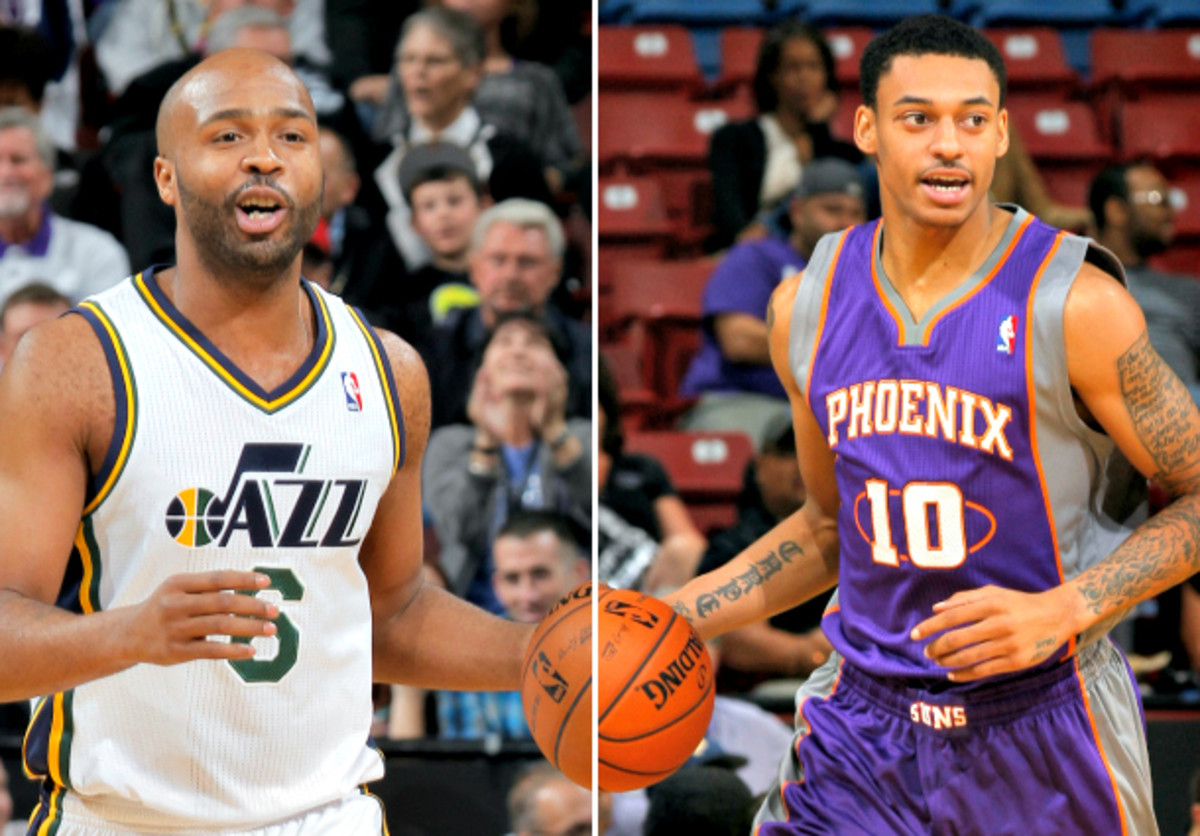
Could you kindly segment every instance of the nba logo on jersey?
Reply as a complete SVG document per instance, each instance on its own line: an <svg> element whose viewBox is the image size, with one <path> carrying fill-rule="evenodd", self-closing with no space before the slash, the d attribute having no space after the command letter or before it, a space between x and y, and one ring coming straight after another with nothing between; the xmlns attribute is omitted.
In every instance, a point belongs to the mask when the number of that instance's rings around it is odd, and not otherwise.
<svg viewBox="0 0 1200 836"><path fill-rule="evenodd" d="M349 411L356 412L361 412L363 407L358 379L354 372L342 372L341 377L346 400L346 406Z"/></svg>
<svg viewBox="0 0 1200 836"><path fill-rule="evenodd" d="M1009 315L1002 320L999 327L998 341L996 347L997 351L1012 355L1015 349L1015 345L1017 326L1017 315Z"/></svg>

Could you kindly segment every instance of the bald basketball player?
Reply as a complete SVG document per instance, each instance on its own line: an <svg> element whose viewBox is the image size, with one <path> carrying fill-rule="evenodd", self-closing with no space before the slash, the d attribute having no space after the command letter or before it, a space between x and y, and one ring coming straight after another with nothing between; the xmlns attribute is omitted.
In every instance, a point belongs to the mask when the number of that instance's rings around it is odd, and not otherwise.
<svg viewBox="0 0 1200 836"><path fill-rule="evenodd" d="M44 782L29 833L83 836L154 833L357 836L383 832L382 808L361 786L382 776L382 758L368 743L371 679L437 688L511 690L519 687L520 658L533 626L494 618L422 582L420 475L431 410L426 372L413 349L300 278L301 249L317 223L322 190L317 124L306 88L283 63L261 52L229 49L204 61L173 86L160 107L155 175L161 198L176 211L178 266L139 274L26 336L0 381L0 702L40 696L26 743L27 768Z"/></svg>

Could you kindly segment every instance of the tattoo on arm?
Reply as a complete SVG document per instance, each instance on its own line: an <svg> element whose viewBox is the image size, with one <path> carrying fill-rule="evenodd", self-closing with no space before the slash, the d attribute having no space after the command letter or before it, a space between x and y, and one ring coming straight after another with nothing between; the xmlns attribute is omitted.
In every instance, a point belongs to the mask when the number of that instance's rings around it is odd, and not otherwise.
<svg viewBox="0 0 1200 836"><path fill-rule="evenodd" d="M1034 650L1033 661L1037 662L1047 658L1060 643L1053 637L1048 637L1037 641Z"/></svg>
<svg viewBox="0 0 1200 836"><path fill-rule="evenodd" d="M673 610L690 623L694 623L694 619L690 609L682 600L678 600L673 605Z"/></svg>
<svg viewBox="0 0 1200 836"><path fill-rule="evenodd" d="M695 601L696 618L704 618L721 607L722 600L731 602L735 601L755 587L765 585L771 577L781 571L797 557L804 554L804 550L794 541L785 540L759 560L755 561L746 571L709 592L700 594ZM694 621L689 613L681 610L681 614L690 621ZM681 604L676 604L677 611Z"/></svg>
<svg viewBox="0 0 1200 836"><path fill-rule="evenodd" d="M1195 406L1190 394L1149 343L1148 333L1144 333L1117 361L1121 393L1140 441L1153 458L1158 470L1153 479L1174 495L1186 488L1187 482L1195 478L1194 471L1200 463L1200 436L1190 418Z"/></svg>
<svg viewBox="0 0 1200 836"><path fill-rule="evenodd" d="M1079 638L1080 644L1093 641L1118 617L1114 610L1126 610L1173 579L1180 580L1200 568L1200 424L1196 419L1194 402L1183 385L1152 348L1146 331L1117 361L1120 390L1138 438L1156 465L1154 480L1171 495L1182 498L1147 521L1113 554L1081 575L1079 588L1093 614L1111 613L1104 620L1085 631Z"/></svg>

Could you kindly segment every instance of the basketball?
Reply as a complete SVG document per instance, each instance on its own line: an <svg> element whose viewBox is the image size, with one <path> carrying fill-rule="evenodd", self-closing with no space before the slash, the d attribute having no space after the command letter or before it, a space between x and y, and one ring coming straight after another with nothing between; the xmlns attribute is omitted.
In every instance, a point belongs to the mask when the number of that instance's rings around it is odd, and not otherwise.
<svg viewBox="0 0 1200 836"><path fill-rule="evenodd" d="M521 689L524 713L533 738L546 758L568 778L586 788L591 788L592 732L592 657L592 587L590 582L581 585L560 600L539 624L531 640L524 660Z"/></svg>
<svg viewBox="0 0 1200 836"><path fill-rule="evenodd" d="M629 590L604 590L599 599L598 627L599 669L598 742L599 788L617 792L644 787L662 780L681 767L701 743L711 718L715 700L714 667L704 644L686 619L655 597Z"/></svg>

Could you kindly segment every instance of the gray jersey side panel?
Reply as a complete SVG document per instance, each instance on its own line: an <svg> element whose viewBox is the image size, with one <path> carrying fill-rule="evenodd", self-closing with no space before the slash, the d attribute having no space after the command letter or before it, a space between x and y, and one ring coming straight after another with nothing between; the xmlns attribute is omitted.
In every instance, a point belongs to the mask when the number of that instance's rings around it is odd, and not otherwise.
<svg viewBox="0 0 1200 836"><path fill-rule="evenodd" d="M838 232L824 235L818 243L805 269L797 290L789 336L788 353L789 364L800 392L807 396L807 387L817 329L820 325L821 310L827 284L831 278L830 271L844 232Z"/></svg>

